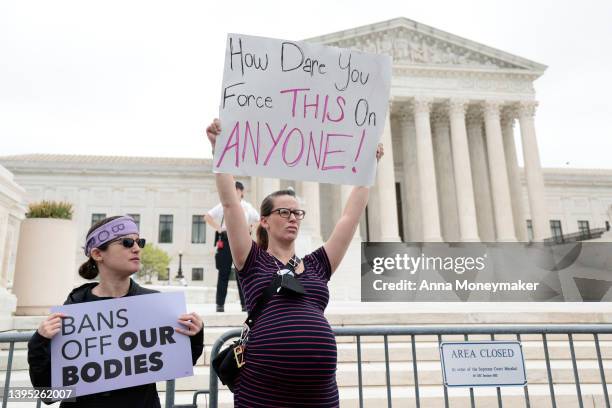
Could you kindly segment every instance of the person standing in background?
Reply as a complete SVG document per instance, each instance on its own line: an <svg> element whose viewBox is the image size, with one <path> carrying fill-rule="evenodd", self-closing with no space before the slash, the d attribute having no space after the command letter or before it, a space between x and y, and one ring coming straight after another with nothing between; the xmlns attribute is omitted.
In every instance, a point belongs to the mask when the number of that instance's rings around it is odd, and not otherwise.
<svg viewBox="0 0 612 408"><path fill-rule="evenodd" d="M216 312L224 312L224 306L227 293L228 283L232 268L232 256L226 230L226 221L221 203L219 203L205 214L205 220L215 231L214 244L216 248L215 259L215 265L218 271L218 275L216 295ZM235 185L236 193L239 199L248 225L252 227L259 223L259 214L251 204L244 200L244 185L240 182L236 180ZM243 293L239 283L237 283L242 310L246 310Z"/></svg>

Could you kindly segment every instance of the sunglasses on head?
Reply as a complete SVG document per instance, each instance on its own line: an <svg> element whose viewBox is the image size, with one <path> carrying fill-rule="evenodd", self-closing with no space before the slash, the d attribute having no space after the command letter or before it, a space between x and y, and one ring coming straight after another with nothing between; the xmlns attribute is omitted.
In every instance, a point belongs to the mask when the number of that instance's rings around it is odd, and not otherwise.
<svg viewBox="0 0 612 408"><path fill-rule="evenodd" d="M121 238L114 241L112 242L117 242L121 243L123 247L128 248L128 249L133 247L134 243L136 243L137 244L139 248L144 248L146 243L146 239L142 238L137 239L129 238Z"/></svg>

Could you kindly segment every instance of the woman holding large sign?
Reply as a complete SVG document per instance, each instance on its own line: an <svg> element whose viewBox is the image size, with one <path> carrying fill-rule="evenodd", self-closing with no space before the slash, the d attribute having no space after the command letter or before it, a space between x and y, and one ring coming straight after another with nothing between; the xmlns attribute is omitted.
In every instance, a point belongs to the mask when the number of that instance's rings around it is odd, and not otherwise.
<svg viewBox="0 0 612 408"><path fill-rule="evenodd" d="M329 300L327 283L345 255L368 200L369 187L354 187L342 214L329 239L323 246L301 259L295 256L295 242L300 229L301 220L306 216L291 190L281 190L267 196L261 204L261 217L257 232L257 242L253 242L238 199L235 194L233 175L216 173L217 188L226 216L227 232L233 259L246 300L249 318L253 320L244 351L244 364L236 381L231 385L235 394L234 401L236 408L273 407L339 407L339 401L336 381L337 353L335 338L324 312ZM213 147L221 130L221 123L216 119L207 129L207 135ZM380 144L376 154L378 160L384 153ZM267 299L263 305L261 299Z"/></svg>
<svg viewBox="0 0 612 408"><path fill-rule="evenodd" d="M127 216L115 216L103 220L93 225L88 232L85 244L85 254L89 259L79 268L79 274L86 279L93 279L99 276L99 281L85 284L73 290L68 296L65 305L156 293L158 291L142 288L129 277L140 269L140 253L145 244L145 240L139 236L138 226L132 218ZM51 339L59 333L62 328L62 319L71 318L61 313L52 313L41 324L28 343L28 358L30 378L34 387L51 387ZM127 388L77 397L74 403L63 402L60 406L89 407L137 407L148 408L161 407L155 383L151 383ZM179 316L177 321L181 327L174 328L174 331L190 337L192 361L194 365L203 350L203 321L195 312ZM117 323L122 319L127 325L127 320L118 313L116 317ZM140 370L146 369L147 362L142 362Z"/></svg>

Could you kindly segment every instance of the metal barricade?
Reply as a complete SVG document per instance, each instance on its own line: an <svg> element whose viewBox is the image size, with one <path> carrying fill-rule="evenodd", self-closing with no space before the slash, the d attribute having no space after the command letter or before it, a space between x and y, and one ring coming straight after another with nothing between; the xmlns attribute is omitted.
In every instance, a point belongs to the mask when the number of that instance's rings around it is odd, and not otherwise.
<svg viewBox="0 0 612 408"><path fill-rule="evenodd" d="M467 341L474 335L487 335L491 340L495 340L497 335L512 335L521 342L521 335L539 335L543 345L551 404L553 408L557 407L547 336L552 335L566 335L570 350L578 406L582 408L584 404L574 346L574 335L581 334L588 334L593 336L602 388L606 407L610 408L609 398L600 345L599 334L612 334L612 324L599 324L597 325L549 325L539 326L517 325L434 326L412 326L400 327L378 326L337 327L333 328L336 337L345 336L354 336L356 341L359 407L364 407L363 383L362 338L368 336L377 336L382 337L384 345L387 406L392 408L392 396L391 375L389 355L389 338L393 336L409 336L410 340L415 403L416 408L421 407L420 387L417 364L418 360L416 342L417 336L436 336L439 345L443 340L443 336L458 335ZM220 336L214 344L211 351L211 361L218 354L224 344L228 341L239 337L240 329L232 329ZM210 408L218 408L218 379L211 367L209 388L210 392ZM529 383L523 387L525 407L530 408L532 405L529 394ZM450 399L446 387L441 385L444 397L444 406L448 408ZM496 387L498 408L503 408L502 394L500 387ZM473 388L469 388L470 404L472 408L476 407L476 400Z"/></svg>
<svg viewBox="0 0 612 408"><path fill-rule="evenodd" d="M8 356L7 361L5 374L4 389L2 397L2 408L6 408L8 404L8 398L9 390L15 347L15 343L23 342L27 342L30 338L34 332L28 332L26 333L0 333L0 344L5 343L9 344ZM39 408L41 405L41 400L38 400L36 407Z"/></svg>
<svg viewBox="0 0 612 408"><path fill-rule="evenodd" d="M370 336L382 337L384 350L385 382L388 408L392 407L393 388L391 384L391 374L389 352L389 339L394 336L408 336L411 350L412 371L414 382L414 399L416 408L421 406L417 348L416 344L417 336L435 336L438 345L444 340L444 336L460 336L467 341L471 336L484 335L495 341L497 335L511 335L521 342L521 335L536 335L540 338L544 354L550 401L553 408L557 407L549 347L549 335L566 335L569 347L578 406L584 406L575 347L574 335L591 335L595 348L598 369L606 407L610 408L610 404L599 336L605 334L612 334L612 324L601 324L599 325L547 325L543 326L511 325L440 326L412 326L398 327L382 326L334 327L333 331L337 337L346 336L355 337L359 407L364 407L363 383L362 338ZM165 404L166 408L197 407L197 396L209 393L210 399L209 404L210 408L218 408L219 387L217 376L210 367L209 390L195 391L192 404L184 405L175 405L175 380L166 381L166 393ZM5 375L2 408L7 406L8 387L10 385L15 343L28 341L32 333L0 333L0 343L9 343ZM232 329L222 334L215 342L211 350L211 361L218 354L225 343L240 336L240 329ZM524 403L527 408L533 407L529 394L529 383L523 387ZM444 397L444 406L448 408L450 399L446 387L441 385ZM503 408L503 403L501 389L497 387L497 406ZM469 388L471 408L476 406L476 400L473 388ZM40 407L39 400L36 407Z"/></svg>
<svg viewBox="0 0 612 408"><path fill-rule="evenodd" d="M8 404L8 397L15 347L15 343L26 342L30 339L34 332L25 332L15 333L17 332L0 333L0 344L5 343L9 343L8 355L5 373L4 386L4 390L2 396L2 408L6 408ZM208 394L208 390L203 390L194 392L192 404L180 405L174 405L175 393L175 379L166 381L165 403L165 407L170 408L197 408L197 399L199 395ZM36 404L36 408L41 408L41 400L39 399Z"/></svg>

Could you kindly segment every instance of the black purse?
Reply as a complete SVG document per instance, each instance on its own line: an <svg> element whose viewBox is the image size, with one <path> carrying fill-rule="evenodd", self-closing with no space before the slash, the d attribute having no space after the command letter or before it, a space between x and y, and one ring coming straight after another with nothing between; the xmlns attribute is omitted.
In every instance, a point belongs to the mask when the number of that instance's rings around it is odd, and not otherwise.
<svg viewBox="0 0 612 408"><path fill-rule="evenodd" d="M219 353L211 362L212 366L220 381L229 388L230 392L234 392L235 383L240 373L240 369L246 364L244 354L250 330L253 326L256 319L260 314L266 303L277 293L292 295L304 295L306 292L302 285L294 276L295 269L301 261L295 254L290 260L283 270L279 270L263 293L252 312L248 316L243 325L243 329L240 338L219 352Z"/></svg>
<svg viewBox="0 0 612 408"><path fill-rule="evenodd" d="M244 347L241 343L242 338L243 337L221 351L212 362L213 369L219 378L221 382L229 388L232 393L234 390L234 385L235 381L238 377L241 367L245 364L244 359Z"/></svg>

